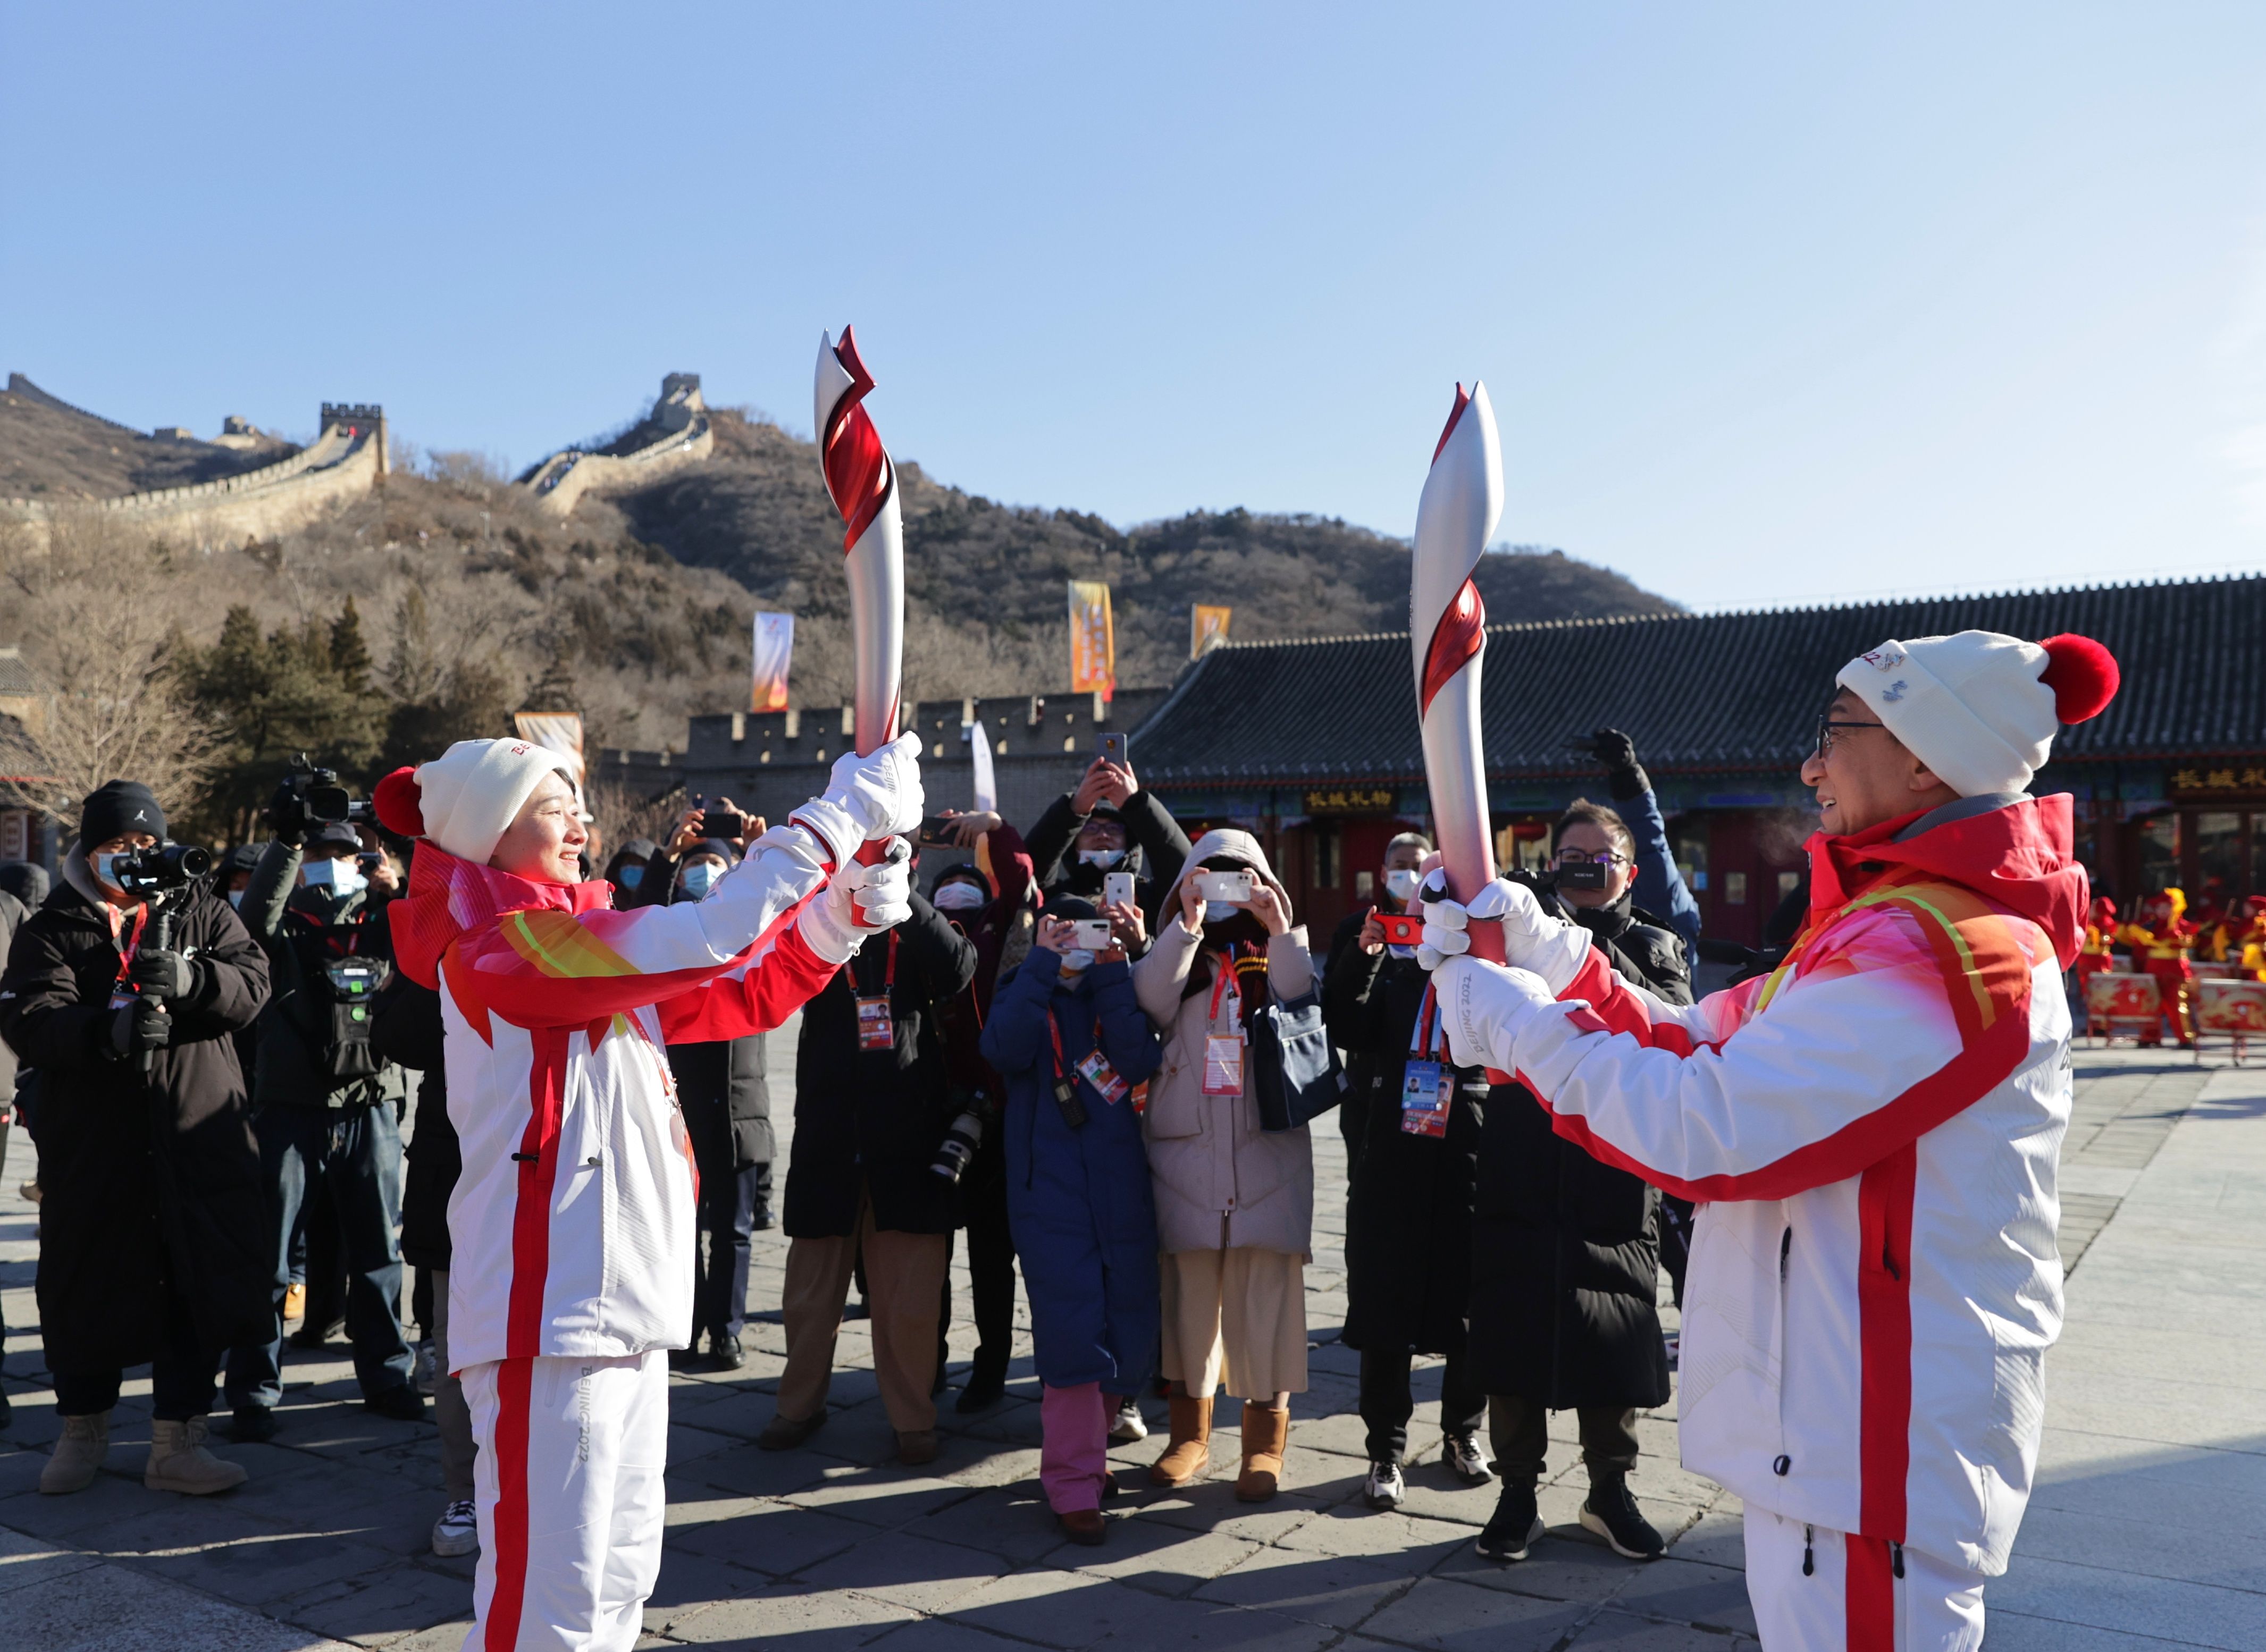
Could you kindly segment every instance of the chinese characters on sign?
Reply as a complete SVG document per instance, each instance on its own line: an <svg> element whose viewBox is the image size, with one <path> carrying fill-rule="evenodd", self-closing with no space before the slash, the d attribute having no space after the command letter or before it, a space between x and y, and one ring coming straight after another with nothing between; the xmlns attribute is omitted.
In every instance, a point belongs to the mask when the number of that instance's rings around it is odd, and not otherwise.
<svg viewBox="0 0 2266 1652"><path fill-rule="evenodd" d="M1388 812L1392 810L1397 794L1389 787L1349 787L1308 790L1305 795L1305 810L1311 814L1366 812Z"/></svg>
<svg viewBox="0 0 2266 1652"><path fill-rule="evenodd" d="M2225 793L2266 793L2266 765L2253 763L2185 766L2174 771L2168 780L2173 793L2196 792Z"/></svg>

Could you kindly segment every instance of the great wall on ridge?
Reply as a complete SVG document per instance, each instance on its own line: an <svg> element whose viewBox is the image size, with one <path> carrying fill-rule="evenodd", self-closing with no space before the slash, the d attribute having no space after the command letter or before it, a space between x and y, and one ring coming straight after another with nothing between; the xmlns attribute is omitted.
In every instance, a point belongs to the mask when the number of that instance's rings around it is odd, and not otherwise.
<svg viewBox="0 0 2266 1652"><path fill-rule="evenodd" d="M43 542L58 525L76 517L167 531L202 549L270 537L299 527L375 487L391 469L385 415L378 404L322 403L317 439L296 448L230 416L219 436L204 441L178 426L144 433L65 402L13 373L0 402L24 415L47 419L87 452L100 443L121 466L225 472L183 484L105 494L88 491L0 498L0 520L26 524ZM697 374L670 373L649 411L613 439L558 450L524 471L510 484L534 495L539 508L564 517L582 496L622 491L712 452L713 431ZM270 451L281 456L232 469Z"/></svg>

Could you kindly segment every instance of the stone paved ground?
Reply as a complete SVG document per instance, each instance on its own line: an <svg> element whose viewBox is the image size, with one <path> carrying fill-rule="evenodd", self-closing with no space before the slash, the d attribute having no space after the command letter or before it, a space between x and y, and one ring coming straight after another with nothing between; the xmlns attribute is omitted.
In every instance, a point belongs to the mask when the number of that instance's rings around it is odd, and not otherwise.
<svg viewBox="0 0 2266 1652"><path fill-rule="evenodd" d="M1324 1191L1310 1282L1313 1386L1296 1402L1286 1493L1256 1510L1233 1501L1234 1432L1222 1430L1213 1479L1182 1493L1152 1494L1140 1474L1158 1444L1118 1451L1124 1511L1099 1552L1061 1545L1036 1491L1036 1386L1023 1363L1006 1403L973 1420L945 1411L945 1453L925 1472L894 1466L860 1321L844 1326L833 1421L806 1452L757 1452L783 1346L773 1320L750 1326L751 1364L733 1380L683 1377L674 1383L669 1545L645 1643L908 1652L1006 1652L1009 1648L1555 1648L1719 1652L1751 1646L1735 1499L1676 1466L1671 1412L1647 1417L1636 1492L1674 1542L1668 1559L1641 1568L1618 1560L1573 1525L1583 1479L1561 1426L1543 1507L1553 1530L1524 1566L1495 1568L1471 1548L1494 1495L1455 1486L1436 1459L1436 1366L1422 1376L1417 1438L1431 1447L1398 1515L1364 1510L1353 1355L1333 1342L1343 1310L1341 1153L1327 1129L1318 1140ZM2080 1052L2079 1109L2064 1172L2072 1194L2065 1243L2085 1259L2072 1280L2070 1331L2054 1361L2043 1481L2010 1576L1992 1588L1992 1649L2266 1646L2266 1085L2254 1073L2200 1072L2176 1055ZM198 1503L145 1492L137 1479L147 1432L148 1380L128 1385L108 1473L85 1495L43 1499L33 1487L55 1423L32 1305L33 1210L15 1192L31 1161L19 1137L0 1200L0 1276L10 1327L4 1369L17 1422L0 1439L0 1645L35 1652L120 1648L456 1647L468 1611L470 1567L425 1552L438 1485L431 1430L367 1416L342 1357L295 1357L282 1437L270 1446L223 1448L254 1471L240 1491ZM759 1309L778 1301L785 1241L764 1235L750 1299ZM971 1351L961 1271L954 1365ZM791 1070L786 1034L775 1035L773 1071Z"/></svg>

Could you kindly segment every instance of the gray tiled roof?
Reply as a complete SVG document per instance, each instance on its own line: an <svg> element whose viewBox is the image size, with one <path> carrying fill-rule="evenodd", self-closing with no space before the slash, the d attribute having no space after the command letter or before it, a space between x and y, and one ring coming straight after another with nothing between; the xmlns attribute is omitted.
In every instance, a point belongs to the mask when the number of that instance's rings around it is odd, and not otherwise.
<svg viewBox="0 0 2266 1652"><path fill-rule="evenodd" d="M1483 680L1484 740L1489 772L1502 776L1594 773L1594 761L1568 750L1573 739L1608 724L1629 731L1647 768L1664 772L1784 771L1802 761L1835 673L1853 656L1884 641L1985 628L2035 639L2070 630L2099 638L2120 660L2123 687L2102 717L2065 731L2056 746L2057 761L2266 753L2266 576L1885 602L1846 607L1489 626ZM1173 695L1134 735L1133 756L1144 784L1169 786L1414 780L1422 775L1408 637L1398 634L1219 646L1184 673Z"/></svg>

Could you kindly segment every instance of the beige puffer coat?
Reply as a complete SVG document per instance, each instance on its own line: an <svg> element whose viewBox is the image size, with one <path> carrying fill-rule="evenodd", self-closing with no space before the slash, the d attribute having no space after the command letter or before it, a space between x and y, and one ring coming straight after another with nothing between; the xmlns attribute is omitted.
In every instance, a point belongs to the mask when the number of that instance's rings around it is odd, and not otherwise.
<svg viewBox="0 0 2266 1652"><path fill-rule="evenodd" d="M1287 896L1255 840L1241 831L1217 829L1195 842L1163 909L1173 914L1133 973L1137 1000L1163 1037L1163 1064L1150 1083L1144 1127L1152 1175L1161 1249L1173 1252L1245 1247L1304 1255L1310 1250L1313 1183L1311 1140L1305 1127L1273 1135L1261 1132L1255 1104L1247 1095L1207 1096L1202 1085L1206 1037L1239 1030L1232 1002L1223 1000L1217 1023L1210 1017L1211 992L1181 996L1202 942L1179 921L1180 885L1213 856L1229 856L1253 867L1290 911ZM1315 973L1303 927L1269 939L1267 954L1270 991L1278 1001L1310 991Z"/></svg>

